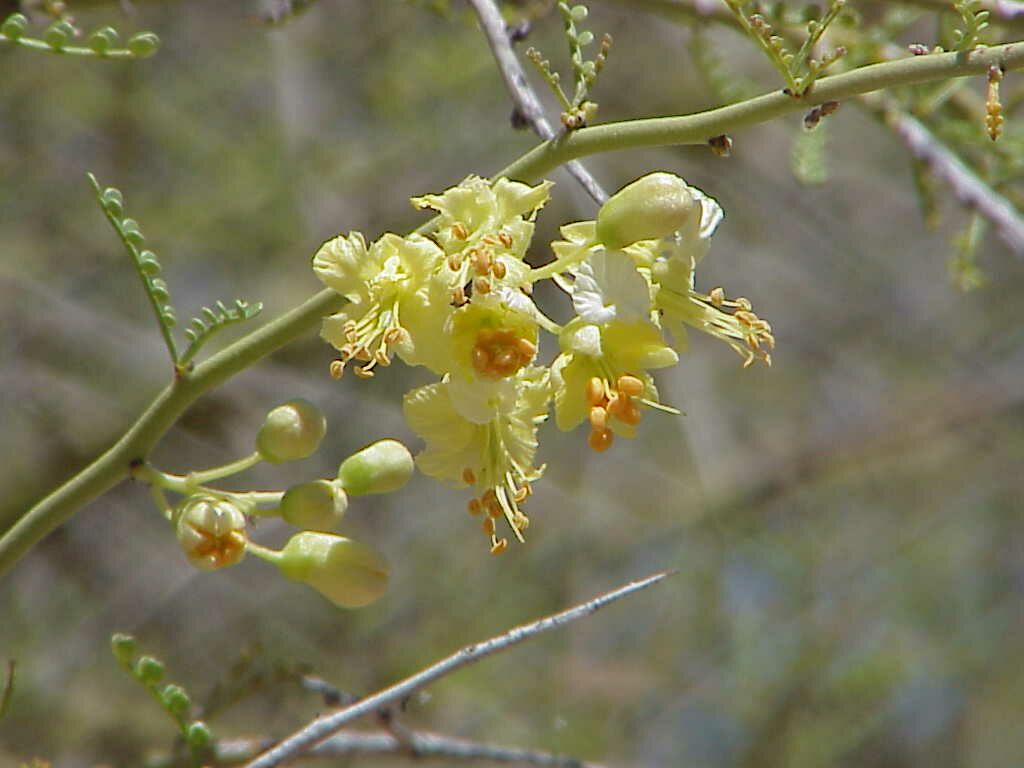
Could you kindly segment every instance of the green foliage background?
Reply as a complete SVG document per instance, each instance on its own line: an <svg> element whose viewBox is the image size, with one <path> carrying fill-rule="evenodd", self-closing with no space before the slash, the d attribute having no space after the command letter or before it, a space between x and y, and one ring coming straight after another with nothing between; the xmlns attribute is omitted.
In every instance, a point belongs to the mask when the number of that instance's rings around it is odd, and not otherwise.
<svg viewBox="0 0 1024 768"><path fill-rule="evenodd" d="M305 663L346 691L367 693L465 644L662 567L680 569L671 581L576 625L453 676L410 704L406 722L462 736L559 751L617 766L998 766L1024 755L1024 480L1024 335L1019 317L1024 268L991 236L979 255L989 286L964 296L951 288L944 269L950 240L967 216L951 206L938 232L922 225L904 151L885 128L851 104L829 119L828 184L801 187L788 167L799 117L739 133L731 160L694 147L601 155L587 164L611 190L650 170L673 170L718 199L727 213L697 283L750 297L779 340L774 368L746 370L726 347L696 336L681 366L659 378L664 398L687 412L682 419L650 414L637 441L599 457L586 450L584 434L541 433L548 473L530 502L530 538L499 559L489 556L460 496L419 476L401 493L352 504L346 529L382 549L393 564L393 586L384 601L347 613L253 561L214 575L191 571L142 486L126 484L91 505L46 541L0 583L0 654L18 659L18 684L10 713L0 723L0 766L39 754L60 766L137 765L148 748L169 746L174 729L109 656L110 632L132 631L198 699L222 677L245 646L261 647L261 662ZM121 188L160 260L184 318L219 298L261 300L272 317L318 289L308 261L321 240L340 232L408 231L423 220L405 199L499 169L535 143L509 126L509 104L484 41L460 4L444 17L422 3L324 1L283 29L253 25L256 2L141 3L127 21L114 4L77 12L82 25L154 28L164 41L160 54L140 64L60 58L0 49L0 457L0 526L112 442L170 374L138 282L94 201L85 171ZM259 468L246 480L270 487L334 470L341 457L381 436L415 440L401 420L400 395L422 378L396 365L370 382L326 376L332 350L311 335L201 400L156 452L157 465L182 472L247 454L265 410L296 395L322 405L331 424L324 449L301 466ZM688 31L640 11L594 1L589 27L616 37L611 60L595 93L603 120L686 112L715 104L690 60ZM319 709L314 698L284 684L237 707L214 723L218 735L284 735ZM581 190L560 171L553 201L542 213L531 259L542 263L558 225L595 212ZM768 68L736 34L709 28L707 38L740 74L774 88ZM554 16L530 40L555 61L562 53ZM286 531L265 522L257 535L279 543Z"/></svg>

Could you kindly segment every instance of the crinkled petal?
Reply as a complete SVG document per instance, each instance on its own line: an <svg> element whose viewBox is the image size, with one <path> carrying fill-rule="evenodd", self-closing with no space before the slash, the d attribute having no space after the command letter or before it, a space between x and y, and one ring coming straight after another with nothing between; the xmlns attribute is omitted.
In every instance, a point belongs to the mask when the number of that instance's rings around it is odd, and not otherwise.
<svg viewBox="0 0 1024 768"><path fill-rule="evenodd" d="M482 429L459 416L451 400L447 386L442 381L415 389L406 394L403 401L403 411L407 422L415 433L427 442L426 448L416 456L416 463L422 472L436 479L446 480L460 486L465 485L463 469L478 465L482 448Z"/></svg>
<svg viewBox="0 0 1024 768"><path fill-rule="evenodd" d="M366 274L367 250L365 240L360 233L354 232L346 236L340 235L325 242L313 257L313 271L325 285L351 301L357 303L366 297Z"/></svg>

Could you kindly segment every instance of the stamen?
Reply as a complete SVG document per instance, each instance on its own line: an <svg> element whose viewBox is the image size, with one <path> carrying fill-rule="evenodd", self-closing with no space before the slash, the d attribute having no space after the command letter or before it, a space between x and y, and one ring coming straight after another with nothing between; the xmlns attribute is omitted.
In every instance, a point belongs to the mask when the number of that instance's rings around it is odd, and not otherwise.
<svg viewBox="0 0 1024 768"><path fill-rule="evenodd" d="M508 541L505 537L497 541L493 541L492 546L490 551L492 555L496 555L500 554L506 550L508 546Z"/></svg>
<svg viewBox="0 0 1024 768"><path fill-rule="evenodd" d="M588 404L592 406L604 403L606 396L604 382L599 377L592 377L587 384L585 396Z"/></svg>
<svg viewBox="0 0 1024 768"><path fill-rule="evenodd" d="M333 379L338 380L342 378L345 367L345 361L341 360L333 360L329 366L329 374Z"/></svg>
<svg viewBox="0 0 1024 768"><path fill-rule="evenodd" d="M492 536L495 534L496 528L494 518L490 517L485 517L482 522L482 526L484 531L487 535Z"/></svg>
<svg viewBox="0 0 1024 768"><path fill-rule="evenodd" d="M495 260L492 266L492 272L494 276L498 279L502 279L507 275L507 270L505 266L502 262Z"/></svg>
<svg viewBox="0 0 1024 768"><path fill-rule="evenodd" d="M462 473L462 478L465 483L469 485L474 485L476 482L475 474L470 467L465 467Z"/></svg>
<svg viewBox="0 0 1024 768"><path fill-rule="evenodd" d="M498 233L498 239L503 246L508 249L512 248L513 243L513 239L511 235L503 230Z"/></svg>
<svg viewBox="0 0 1024 768"><path fill-rule="evenodd" d="M642 418L642 414L639 407L631 400L624 399L626 403L618 417L624 423L631 426L635 426L639 424Z"/></svg>
<svg viewBox="0 0 1024 768"><path fill-rule="evenodd" d="M626 374L619 377L616 383L618 391L626 396L633 397L638 397L643 394L644 388L644 384L642 380L634 376Z"/></svg>
<svg viewBox="0 0 1024 768"><path fill-rule="evenodd" d="M721 307L725 300L724 290L720 287L715 287L710 292L709 297L712 304L717 307Z"/></svg>
<svg viewBox="0 0 1024 768"><path fill-rule="evenodd" d="M455 222L451 228L451 235L455 238L461 240L466 240L469 236L469 230L460 222Z"/></svg>
<svg viewBox="0 0 1024 768"><path fill-rule="evenodd" d="M598 406L594 406L590 408L589 421L592 427L597 430L603 430L607 428L607 418L608 414L605 408Z"/></svg>
<svg viewBox="0 0 1024 768"><path fill-rule="evenodd" d="M477 277L473 282L473 289L476 293L485 294L490 293L492 288L490 281L484 277Z"/></svg>
<svg viewBox="0 0 1024 768"><path fill-rule="evenodd" d="M362 367L355 367L354 370L355 375L360 378L367 379L374 377L374 373L369 366L364 366Z"/></svg>
<svg viewBox="0 0 1024 768"><path fill-rule="evenodd" d="M467 300L463 286L459 285L452 292L451 304L457 307L463 306L467 301Z"/></svg>
<svg viewBox="0 0 1024 768"><path fill-rule="evenodd" d="M374 355L375 362L382 367L390 367L391 361L386 352L383 346L377 350Z"/></svg>
<svg viewBox="0 0 1024 768"><path fill-rule="evenodd" d="M473 516L479 516L483 510L482 506L479 499L473 498L468 502L467 509L468 513Z"/></svg>
<svg viewBox="0 0 1024 768"><path fill-rule="evenodd" d="M599 430L593 429L588 438L588 444L590 448L596 452L602 453L612 446L614 436L610 429L605 429Z"/></svg>
<svg viewBox="0 0 1024 768"><path fill-rule="evenodd" d="M513 494L512 497L514 501L518 504L523 503L527 498L531 494L528 486L518 488Z"/></svg>
<svg viewBox="0 0 1024 768"><path fill-rule="evenodd" d="M457 271L461 269L463 261L461 253L450 254L447 260L447 264L450 270Z"/></svg>

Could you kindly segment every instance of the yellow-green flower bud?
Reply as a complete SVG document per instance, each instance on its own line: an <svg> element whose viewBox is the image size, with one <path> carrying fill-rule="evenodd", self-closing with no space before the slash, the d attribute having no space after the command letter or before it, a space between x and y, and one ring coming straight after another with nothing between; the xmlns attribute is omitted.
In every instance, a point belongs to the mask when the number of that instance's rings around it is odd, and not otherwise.
<svg viewBox="0 0 1024 768"><path fill-rule="evenodd" d="M313 454L319 446L326 431L326 419L318 407L304 399L295 399L273 409L268 413L256 439L257 450L267 462L278 463L303 459Z"/></svg>
<svg viewBox="0 0 1024 768"><path fill-rule="evenodd" d="M307 530L328 531L335 529L343 518L348 506L348 499L345 491L336 484L327 480L316 480L291 487L285 493L280 504L281 517L290 524Z"/></svg>
<svg viewBox="0 0 1024 768"><path fill-rule="evenodd" d="M137 662L134 671L135 677L141 682L148 685L156 685L163 679L164 673L164 666L162 662L151 656L143 656Z"/></svg>
<svg viewBox="0 0 1024 768"><path fill-rule="evenodd" d="M111 649L113 654L121 663L126 665L130 664L134 657L136 652L137 646L135 638L130 635L122 633L115 633L111 638Z"/></svg>
<svg viewBox="0 0 1024 768"><path fill-rule="evenodd" d="M390 439L384 439L374 443L347 458L339 467L338 480L349 495L355 496L386 493L394 491L402 487L411 476L414 468L414 461L408 449L400 442Z"/></svg>
<svg viewBox="0 0 1024 768"><path fill-rule="evenodd" d="M175 512L177 538L192 565L201 570L213 570L235 564L244 557L247 543L245 516L237 505L225 499L201 495L188 497Z"/></svg>
<svg viewBox="0 0 1024 768"><path fill-rule="evenodd" d="M598 239L609 248L621 248L640 241L667 237L685 226L692 217L701 217L701 209L684 180L672 173L658 172L647 175L628 185L612 196L600 209L596 221L596 231Z"/></svg>
<svg viewBox="0 0 1024 768"><path fill-rule="evenodd" d="M297 534L290 539L276 562L282 573L289 578L312 586L337 605L348 608L362 607L376 601L386 590L388 578L388 566L382 556L369 546L334 534L307 531Z"/></svg>

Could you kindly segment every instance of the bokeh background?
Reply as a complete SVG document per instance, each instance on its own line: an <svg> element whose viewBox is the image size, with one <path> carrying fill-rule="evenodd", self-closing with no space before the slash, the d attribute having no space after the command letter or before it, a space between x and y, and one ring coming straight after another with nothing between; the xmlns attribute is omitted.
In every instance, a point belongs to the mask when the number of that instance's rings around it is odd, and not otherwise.
<svg viewBox="0 0 1024 768"><path fill-rule="evenodd" d="M542 429L541 458L550 465L532 500L529 542L493 559L464 509L465 495L418 476L401 493L353 502L344 529L387 553L394 577L387 598L361 611L342 611L255 561L212 575L191 570L142 486L127 483L83 509L0 581L0 657L17 659L17 689L0 729L0 766L40 756L59 766L134 766L173 743L173 726L108 653L111 632L132 632L199 701L246 655L268 685L212 722L219 736L284 736L323 706L290 682L270 683L274 669L308 668L346 691L369 693L461 646L661 568L679 569L672 579L588 619L449 677L410 703L404 722L460 736L561 752L615 766L1009 766L1024 756L1024 405L1024 266L991 235L977 255L990 283L967 295L953 289L944 264L967 215L946 200L938 230L923 225L905 150L885 127L851 103L829 119L828 182L810 187L796 181L788 163L800 115L736 134L734 155L724 160L699 147L623 152L592 158L588 167L612 190L653 169L677 172L718 199L727 213L697 283L747 297L776 330L775 366L744 369L728 347L695 334L681 365L658 376L663 398L685 411L684 417L649 415L636 440L599 457L586 450L584 434ZM406 198L500 169L535 143L509 124L510 106L483 38L463 4L325 0L281 29L256 24L259 2L70 3L82 25L157 30L164 43L158 56L137 64L64 58L0 49L0 525L5 526L114 440L168 378L165 353L134 274L84 178L87 170L121 189L160 261L183 319L218 298L262 300L269 319L319 289L308 263L319 242L339 232L406 232L424 220ZM296 395L318 402L329 418L328 438L318 455L298 465L258 469L236 479L236 487L275 487L334 472L341 457L384 435L418 444L401 419L400 395L427 378L396 365L372 381L328 378L332 350L310 334L201 399L159 446L154 462L175 472L215 465L249 452L264 411ZM611 61L595 93L604 120L694 111L717 103L688 56L692 30L622 2L593 1L588 27L616 38ZM594 206L567 175L556 171L553 201L542 212L530 259L541 264L560 223L594 216ZM769 89L774 76L745 39L709 26L706 38L735 72ZM565 69L559 20L553 15L538 24L529 41ZM257 537L279 544L285 528L263 522ZM551 293L543 298L556 316L566 310ZM350 765L391 765L376 757Z"/></svg>

